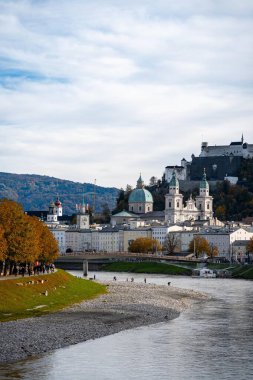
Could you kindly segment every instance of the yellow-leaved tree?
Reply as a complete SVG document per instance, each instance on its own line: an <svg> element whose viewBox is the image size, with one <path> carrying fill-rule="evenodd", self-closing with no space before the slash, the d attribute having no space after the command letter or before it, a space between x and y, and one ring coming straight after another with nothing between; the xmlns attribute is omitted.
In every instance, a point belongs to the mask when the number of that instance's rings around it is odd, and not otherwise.
<svg viewBox="0 0 253 380"><path fill-rule="evenodd" d="M150 252L153 253L158 251L161 250L161 246L159 242L155 239L144 237L140 237L142 238L138 238L131 242L129 246L129 252L138 253L146 253Z"/></svg>
<svg viewBox="0 0 253 380"><path fill-rule="evenodd" d="M210 255L211 249L210 245L206 239L200 236L194 236L194 238L190 241L189 246L189 251L194 253L197 258L202 254L204 253L208 255Z"/></svg>
<svg viewBox="0 0 253 380"><path fill-rule="evenodd" d="M5 240L4 234L4 230L1 225L0 228L0 273L2 272L3 264L4 260L6 259L7 245L6 238Z"/></svg>
<svg viewBox="0 0 253 380"><path fill-rule="evenodd" d="M59 249L57 240L55 238L46 225L42 224L42 226L40 238L40 247L41 247L40 251L39 260L45 263L50 263L52 262L58 257L59 253Z"/></svg>
<svg viewBox="0 0 253 380"><path fill-rule="evenodd" d="M58 244L54 237L45 224L41 222L36 218L25 215L21 205L11 200L2 199L0 202L0 228L3 230L1 239L1 229L0 232L0 262L2 257L5 261L5 274L8 270L10 274L17 265L25 265L32 266L35 261L38 260L45 262L51 262L58 256ZM1 241L2 241L3 246L2 250L3 254L1 254Z"/></svg>

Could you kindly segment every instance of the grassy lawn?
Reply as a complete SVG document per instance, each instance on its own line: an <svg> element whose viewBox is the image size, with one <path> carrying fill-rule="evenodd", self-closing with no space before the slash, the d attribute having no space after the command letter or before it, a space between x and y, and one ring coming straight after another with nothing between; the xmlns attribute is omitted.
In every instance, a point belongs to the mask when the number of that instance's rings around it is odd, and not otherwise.
<svg viewBox="0 0 253 380"><path fill-rule="evenodd" d="M244 279L253 280L253 265L241 265L243 266L238 266L232 269L232 277L235 278L240 278Z"/></svg>
<svg viewBox="0 0 253 380"><path fill-rule="evenodd" d="M154 273L159 274L180 275L191 275L192 271L193 270L189 269L170 264L166 264L153 262L143 262L139 263L127 262L117 262L113 263L107 264L102 267L102 270L109 271L125 272L142 273Z"/></svg>
<svg viewBox="0 0 253 380"><path fill-rule="evenodd" d="M43 315L47 313L53 312L75 303L93 298L101 294L106 293L106 287L92 281L82 279L75 277L59 269L56 273L40 276L34 276L0 281L0 321L6 321ZM34 281L32 285L29 282ZM49 294L46 297L45 293Z"/></svg>
<svg viewBox="0 0 253 380"><path fill-rule="evenodd" d="M207 266L209 269L226 269L230 267L232 265L229 263L208 263Z"/></svg>

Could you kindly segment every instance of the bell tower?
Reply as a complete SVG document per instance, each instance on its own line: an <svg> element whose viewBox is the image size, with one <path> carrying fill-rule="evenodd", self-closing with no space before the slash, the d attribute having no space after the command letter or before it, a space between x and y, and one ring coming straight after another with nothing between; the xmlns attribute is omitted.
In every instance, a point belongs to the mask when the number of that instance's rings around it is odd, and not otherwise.
<svg viewBox="0 0 253 380"><path fill-rule="evenodd" d="M84 203L76 206L77 210L77 214L76 216L77 220L76 224L78 229L89 229L90 225L89 220L88 206L87 204L87 208Z"/></svg>
<svg viewBox="0 0 253 380"><path fill-rule="evenodd" d="M209 195L209 185L206 178L205 168L204 171L202 179L200 183L199 191L199 195L196 198L196 206L199 212L199 219L204 220L209 220L213 218L213 197Z"/></svg>
<svg viewBox="0 0 253 380"><path fill-rule="evenodd" d="M170 223L177 223L182 221L183 200L183 196L179 192L179 184L178 180L176 177L175 169L173 171L171 180L169 184L169 193L165 195L165 222Z"/></svg>
<svg viewBox="0 0 253 380"><path fill-rule="evenodd" d="M57 213L55 205L53 201L52 201L49 206L49 210L47 216L47 222L52 223L58 223Z"/></svg>

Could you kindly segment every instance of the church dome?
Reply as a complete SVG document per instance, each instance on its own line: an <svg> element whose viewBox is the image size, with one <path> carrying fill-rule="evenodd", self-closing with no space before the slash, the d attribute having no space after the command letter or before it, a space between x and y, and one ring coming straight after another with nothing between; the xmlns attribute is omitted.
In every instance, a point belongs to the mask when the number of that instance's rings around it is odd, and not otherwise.
<svg viewBox="0 0 253 380"><path fill-rule="evenodd" d="M137 188L132 191L129 197L129 198L128 202L131 203L151 202L153 203L153 199L152 195L148 190L144 189Z"/></svg>
<svg viewBox="0 0 253 380"><path fill-rule="evenodd" d="M56 207L60 207L62 205L58 197L57 198L55 202L55 205Z"/></svg>

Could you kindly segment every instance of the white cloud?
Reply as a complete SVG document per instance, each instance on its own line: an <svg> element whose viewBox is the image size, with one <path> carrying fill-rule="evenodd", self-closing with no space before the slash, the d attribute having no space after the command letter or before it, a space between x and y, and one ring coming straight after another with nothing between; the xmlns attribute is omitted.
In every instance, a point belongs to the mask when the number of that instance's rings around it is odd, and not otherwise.
<svg viewBox="0 0 253 380"><path fill-rule="evenodd" d="M198 155L202 138L213 144L226 144L233 140L238 140L243 132L248 142L253 142L252 70L253 6L251 1L206 1L194 0L186 1L159 0L155 2L141 0L124 2L95 0L91 3L76 0L72 1L0 1L0 144L2 171L45 174L68 179L91 182L97 177L98 184L110 186L123 186L127 183L134 185L140 170L147 182L152 175L161 176L165 166L179 163L182 156L189 160L191 153Z"/></svg>

